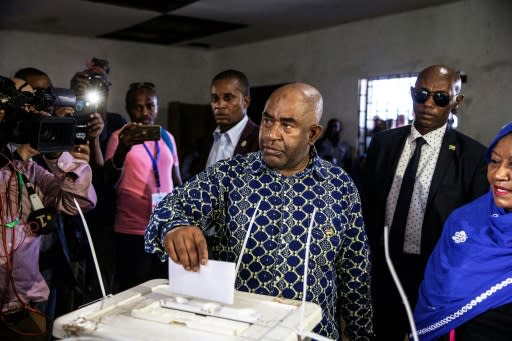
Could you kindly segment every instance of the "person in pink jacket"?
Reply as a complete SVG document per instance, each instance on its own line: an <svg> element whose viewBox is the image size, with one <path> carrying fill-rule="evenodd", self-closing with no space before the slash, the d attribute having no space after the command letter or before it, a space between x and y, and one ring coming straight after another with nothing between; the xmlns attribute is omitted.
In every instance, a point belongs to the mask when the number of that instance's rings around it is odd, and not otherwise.
<svg viewBox="0 0 512 341"><path fill-rule="evenodd" d="M41 221L45 220L50 221L56 217L42 216L33 213L43 206L47 209L70 214L77 214L78 210L75 205L75 199L83 210L92 209L96 203L96 194L91 182L92 174L88 161L90 151L87 145L83 145L76 154L62 153L55 158L44 157L50 172L28 159L25 147L14 152L8 148L8 137L12 132L8 130L5 122L16 114L0 106L0 281L0 339L12 339L13 335L26 332L18 327L28 315L29 312L42 314L36 306L46 301L50 291L39 270L39 252L41 245L41 235L47 227ZM18 153L21 160L16 160L13 153Z"/></svg>

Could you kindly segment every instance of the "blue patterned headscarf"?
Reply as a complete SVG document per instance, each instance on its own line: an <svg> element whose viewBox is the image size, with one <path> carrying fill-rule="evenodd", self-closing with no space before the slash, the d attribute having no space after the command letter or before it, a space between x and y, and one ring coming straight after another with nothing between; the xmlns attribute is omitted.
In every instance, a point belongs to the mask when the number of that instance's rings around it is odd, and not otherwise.
<svg viewBox="0 0 512 341"><path fill-rule="evenodd" d="M431 340L446 334L451 330L487 311L512 302L512 214L502 208L496 207L491 190L484 195L456 210L450 215L445 224L442 235L428 262L414 315L420 340ZM512 122L501 129L486 151L486 158L489 163L492 152L499 140L512 132Z"/></svg>

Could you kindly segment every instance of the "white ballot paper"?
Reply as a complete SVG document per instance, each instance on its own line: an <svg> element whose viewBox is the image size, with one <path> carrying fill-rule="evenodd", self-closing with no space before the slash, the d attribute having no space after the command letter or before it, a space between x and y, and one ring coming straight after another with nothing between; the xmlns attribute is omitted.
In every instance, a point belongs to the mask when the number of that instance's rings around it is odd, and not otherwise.
<svg viewBox="0 0 512 341"><path fill-rule="evenodd" d="M170 289L173 293L208 300L229 304L234 304L234 288L236 275L235 270L235 263L218 261L212 260L208 260L207 265L201 265L199 272L186 271L183 266L175 263L169 258L169 285Z"/></svg>

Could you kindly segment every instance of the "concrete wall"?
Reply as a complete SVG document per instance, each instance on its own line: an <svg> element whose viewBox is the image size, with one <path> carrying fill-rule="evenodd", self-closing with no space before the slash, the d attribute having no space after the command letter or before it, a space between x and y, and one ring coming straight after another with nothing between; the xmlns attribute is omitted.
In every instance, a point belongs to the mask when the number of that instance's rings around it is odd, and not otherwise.
<svg viewBox="0 0 512 341"><path fill-rule="evenodd" d="M193 103L201 103L208 101L209 95L211 52L200 50L176 48L151 44L143 44L57 35L38 34L22 32L0 31L0 74L11 77L19 68L30 66L42 69L49 74L55 86L70 87L69 82L74 73L85 69L85 63L93 57L103 58L109 60L111 70L109 78L112 83L108 110L126 115L124 105L124 97L130 83L149 81L156 85L159 101L160 122L165 125L168 102L174 100Z"/></svg>
<svg viewBox="0 0 512 341"><path fill-rule="evenodd" d="M174 100L191 103L207 103L209 82L213 74L225 68L237 68L247 73L252 85L265 85L293 81L307 82L317 87L325 97L324 123L330 117L339 116L345 124L345 137L355 144L358 118L358 79L397 73L415 72L430 64L446 63L466 72L468 80L463 89L466 98L460 111L460 130L485 143L490 141L500 126L512 119L512 19L512 3L508 0L465 0L450 4L347 24L295 36L219 50L209 51L54 35L0 31L0 74L10 76L20 67L31 66L41 68L49 73L57 86L68 87L70 77L77 71L82 70L87 59L94 56L110 60L112 84L110 110L124 113L124 95L128 84L135 81L153 81L158 87L161 114L165 113L168 101Z"/></svg>
<svg viewBox="0 0 512 341"><path fill-rule="evenodd" d="M290 81L304 81L316 86L324 96L324 121L333 116L338 116L345 124L345 135L354 145L357 133L358 116L358 79L363 78L398 73L416 72L431 64L445 63L465 72L469 78L463 89L466 98L460 110L459 129L484 143L488 143L503 124L512 120L512 2L505 0L468 0L436 7L351 23L315 32L222 50L215 53L213 65L219 69L234 65L246 71L253 85L272 84Z"/></svg>

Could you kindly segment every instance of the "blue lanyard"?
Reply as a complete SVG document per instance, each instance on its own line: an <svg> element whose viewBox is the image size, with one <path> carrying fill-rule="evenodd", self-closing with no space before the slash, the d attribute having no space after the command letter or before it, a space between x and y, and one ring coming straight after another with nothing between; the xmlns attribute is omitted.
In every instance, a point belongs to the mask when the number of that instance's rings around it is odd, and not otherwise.
<svg viewBox="0 0 512 341"><path fill-rule="evenodd" d="M143 145L145 149L151 160L152 164L153 173L155 177L157 189L159 193L161 185L160 182L160 177L158 167L158 163L160 152L159 144L158 141L155 141L155 157L154 157L145 143L143 143Z"/></svg>

